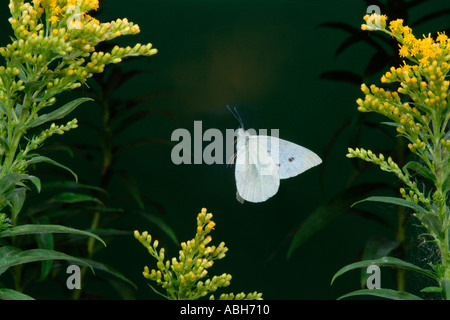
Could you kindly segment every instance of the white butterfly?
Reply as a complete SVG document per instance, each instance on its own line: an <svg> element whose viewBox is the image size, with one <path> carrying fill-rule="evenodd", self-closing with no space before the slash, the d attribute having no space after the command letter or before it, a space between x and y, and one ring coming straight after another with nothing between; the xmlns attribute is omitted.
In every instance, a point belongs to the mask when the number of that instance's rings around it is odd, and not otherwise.
<svg viewBox="0 0 450 320"><path fill-rule="evenodd" d="M237 146L235 175L237 190L237 200L242 203L246 200L250 202L261 202L265 201L277 193L281 179L286 179L297 175L323 162L315 153L303 147L285 140L277 138L273 136L253 135L241 128L237 132Z"/></svg>

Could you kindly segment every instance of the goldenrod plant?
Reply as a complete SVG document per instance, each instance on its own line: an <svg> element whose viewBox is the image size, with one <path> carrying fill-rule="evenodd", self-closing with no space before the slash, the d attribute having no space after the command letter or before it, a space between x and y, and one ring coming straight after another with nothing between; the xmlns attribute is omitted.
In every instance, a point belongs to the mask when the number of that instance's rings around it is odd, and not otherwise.
<svg viewBox="0 0 450 320"><path fill-rule="evenodd" d="M220 288L229 286L232 276L225 273L219 276L214 276L205 280L208 274L208 269L213 266L215 260L224 258L228 249L223 241L217 246L209 245L213 238L208 234L215 228L215 223L211 220L213 216L211 213L207 213L207 209L203 208L197 217L197 228L195 237L191 240L181 243L181 249L178 258L166 259L164 247L158 250L159 240L153 240L151 235L146 231L140 233L137 229L134 233L135 238L148 250L149 254L157 260L157 270L154 269L150 270L146 265L143 272L144 277L155 282L166 290L166 294L162 294L150 285L153 290L167 299L174 300L196 300L204 297L210 294L209 299L213 301L214 297L213 292ZM221 300L262 300L262 294L255 291L254 293L222 294L218 297Z"/></svg>
<svg viewBox="0 0 450 320"><path fill-rule="evenodd" d="M9 7L11 14L10 22L14 35L11 43L0 49L0 54L4 59L5 65L0 67L0 207L0 238L9 239L0 243L0 275L10 269L15 289L0 288L0 298L26 299L31 298L23 293L25 285L22 281L22 265L29 262L58 259L76 261L81 264L90 265L86 261L53 250L53 240L44 245L38 241L39 248L22 251L23 236L35 234L71 233L92 237L103 242L98 236L92 233L57 225L23 224L27 220L19 215L24 203L27 191L31 190L28 181L40 192L41 186L40 179L29 173L31 165L43 162L54 164L67 169L76 177L70 169L36 152L53 134L62 134L77 127L77 118L58 125L57 120L63 119L82 103L92 99L80 98L59 106L57 97L62 93L78 88L96 73L102 73L107 65L120 63L124 58L135 56L151 56L157 52L150 43L145 45L137 44L133 47L123 47L116 46L109 52L97 51L96 46L101 43L125 35L134 35L140 32L139 26L123 18L103 24L89 14L99 8L99 0L38 0L28 1L10 0Z"/></svg>
<svg viewBox="0 0 450 320"><path fill-rule="evenodd" d="M444 32L438 32L437 36L425 35L421 38L416 38L410 27L403 25L403 20L399 19L388 22L387 16L374 14L363 17L366 23L361 26L363 30L386 32L399 43L399 56L404 59L403 64L397 67L393 67L381 77L381 82L385 84L399 83L395 91L373 85L369 87L364 84L360 87L366 98L357 100L359 112L373 112L381 114L390 120L386 124L394 127L401 139L406 139L411 159L401 168L392 157L386 157L361 148L349 148L347 157L361 159L378 165L381 170L393 173L402 183L398 197L370 197L362 201L375 201L398 205L408 208L424 229L423 237L436 246L440 256L439 261L427 261L428 265L420 266L392 257L384 257L379 259L362 261L347 266L338 271L333 279L350 270L371 265L397 267L418 272L429 277L435 282L434 286L423 288L422 292L430 293L439 293L442 299L450 299L450 217L448 193L450 189L450 135L448 122L450 118L448 91L450 83L446 78L450 69L450 40ZM395 299L421 299L421 297L406 292L387 289L363 289L348 294L343 297L366 294Z"/></svg>

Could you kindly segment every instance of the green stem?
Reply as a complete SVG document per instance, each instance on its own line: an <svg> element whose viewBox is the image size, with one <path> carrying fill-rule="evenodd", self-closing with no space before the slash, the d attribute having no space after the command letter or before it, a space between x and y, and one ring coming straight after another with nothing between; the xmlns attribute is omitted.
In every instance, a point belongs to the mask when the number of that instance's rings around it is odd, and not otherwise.
<svg viewBox="0 0 450 320"><path fill-rule="evenodd" d="M399 244L399 252L402 258L404 258L405 254L405 208L402 206L398 206L398 221L396 239ZM405 281L406 273L404 268L398 268L396 272L397 274L396 280L397 290L400 291L405 291ZM403 167L405 163L405 142L400 138L397 145L398 155L397 155L400 168Z"/></svg>

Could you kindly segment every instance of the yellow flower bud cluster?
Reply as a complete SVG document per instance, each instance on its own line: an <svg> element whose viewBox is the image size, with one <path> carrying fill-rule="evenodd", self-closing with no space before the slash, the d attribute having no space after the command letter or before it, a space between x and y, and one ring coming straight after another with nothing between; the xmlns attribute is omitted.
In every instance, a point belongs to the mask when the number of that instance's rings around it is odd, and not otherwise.
<svg viewBox="0 0 450 320"><path fill-rule="evenodd" d="M43 131L39 134L39 136L33 138L27 146L28 151L29 150L34 150L38 148L47 138L53 136L51 135L57 134L61 135L70 130L74 129L78 127L78 119L74 119L66 123L65 125L57 125L54 123L51 124L50 128Z"/></svg>
<svg viewBox="0 0 450 320"><path fill-rule="evenodd" d="M262 297L262 293L259 293L255 291L255 292L250 293L246 294L243 292L236 294L236 295L232 293L226 294L225 293L220 295L219 300L263 300ZM214 300L214 295L211 295L210 300Z"/></svg>
<svg viewBox="0 0 450 320"><path fill-rule="evenodd" d="M405 189L401 187L400 191L401 195L407 200L417 203L420 201L423 205L428 206L430 205L430 199L422 192L417 188L417 183L410 180L410 176L402 171L399 167L397 163L395 163L391 157L388 157L386 161L384 155L382 154L377 155L370 150L366 150L362 148L355 148L357 149L348 148L348 153L346 156L349 158L359 158L365 161L374 163L378 165L381 170L394 173L400 180L404 182L406 186L408 186L410 190L409 193L406 193Z"/></svg>
<svg viewBox="0 0 450 320"><path fill-rule="evenodd" d="M374 14L372 15L366 15L362 18L366 21L366 24L363 24L361 27L362 30L372 31L377 30L385 29L386 27L387 16L385 15L380 15Z"/></svg>
<svg viewBox="0 0 450 320"><path fill-rule="evenodd" d="M179 250L179 258L165 259L165 251L163 247L158 251L159 240L152 241L152 236L146 231L140 233L136 230L134 233L135 238L140 242L157 261L157 266L158 270L144 267L143 276L148 279L154 281L165 289L167 293L167 298L172 299L182 299L193 300L201 298L210 293L214 292L219 288L229 286L232 276L225 273L219 276L214 276L210 279L202 280L209 274L207 269L213 266L215 260L224 258L228 249L222 241L217 247L209 245L212 239L209 233L215 228L215 223L211 219L213 215L203 208L197 217L197 231L194 238L186 242L181 243L181 250ZM255 294L247 296L261 298L261 295Z"/></svg>

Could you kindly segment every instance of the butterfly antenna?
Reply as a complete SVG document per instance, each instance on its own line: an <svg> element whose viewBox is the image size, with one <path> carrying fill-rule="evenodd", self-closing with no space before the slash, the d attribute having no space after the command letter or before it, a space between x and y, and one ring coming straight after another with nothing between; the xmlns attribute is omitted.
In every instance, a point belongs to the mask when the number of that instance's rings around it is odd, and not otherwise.
<svg viewBox="0 0 450 320"><path fill-rule="evenodd" d="M237 153L234 153L232 157L229 159L227 163L227 167L231 165L237 157Z"/></svg>
<svg viewBox="0 0 450 320"><path fill-rule="evenodd" d="M233 109L233 111L227 104L227 107L228 109L239 122L241 127L244 128L242 119L235 106Z"/></svg>

